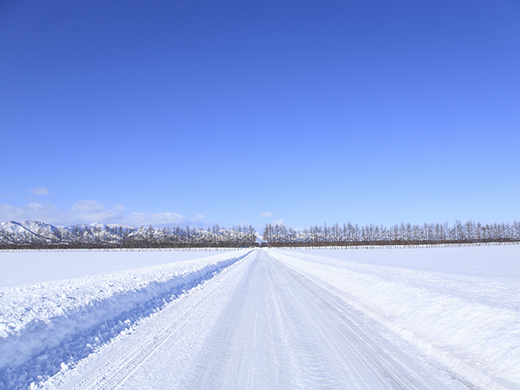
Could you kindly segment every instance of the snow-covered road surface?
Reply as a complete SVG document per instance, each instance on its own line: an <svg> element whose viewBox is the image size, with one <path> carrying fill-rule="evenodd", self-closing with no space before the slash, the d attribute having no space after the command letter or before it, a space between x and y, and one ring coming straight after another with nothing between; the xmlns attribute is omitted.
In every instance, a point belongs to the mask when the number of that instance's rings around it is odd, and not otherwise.
<svg viewBox="0 0 520 390"><path fill-rule="evenodd" d="M98 263L88 276L0 288L0 389L19 389L294 389L520 389L520 292L519 273L520 245L488 247L350 250L245 250L183 260L184 255L149 252L133 255L138 263L149 266L110 273L113 265ZM108 260L116 254L91 252L91 256L102 256ZM74 268L75 252L70 252L70 267Z"/></svg>
<svg viewBox="0 0 520 390"><path fill-rule="evenodd" d="M288 389L292 388L323 389L339 388L358 389L392 389L447 388L429 374L422 368L418 366L366 326L362 318L339 298L322 287L290 269L264 251L260 251L244 270L241 282L233 292L207 340L208 348L201 351L180 387L188 389L215 388L251 389L255 388Z"/></svg>
<svg viewBox="0 0 520 390"><path fill-rule="evenodd" d="M396 337L378 323L350 305L333 287L310 279L265 250L259 250L202 285L122 334L70 370L65 369L45 384L46 388L75 389L307 389L454 389L476 388L469 378L464 378L421 353L412 345Z"/></svg>

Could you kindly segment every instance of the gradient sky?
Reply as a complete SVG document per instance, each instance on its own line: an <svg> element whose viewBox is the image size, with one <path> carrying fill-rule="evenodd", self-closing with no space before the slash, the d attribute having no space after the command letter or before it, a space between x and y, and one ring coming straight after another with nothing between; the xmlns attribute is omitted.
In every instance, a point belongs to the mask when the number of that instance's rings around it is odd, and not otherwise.
<svg viewBox="0 0 520 390"><path fill-rule="evenodd" d="M385 224L456 221L511 222L520 218L520 4L517 0L353 1L195 1L5 0L0 2L0 220L36 219L64 225L81 222L108 222L134 224L251 224L259 229L267 222L280 221L297 228L318 224L342 222Z"/></svg>

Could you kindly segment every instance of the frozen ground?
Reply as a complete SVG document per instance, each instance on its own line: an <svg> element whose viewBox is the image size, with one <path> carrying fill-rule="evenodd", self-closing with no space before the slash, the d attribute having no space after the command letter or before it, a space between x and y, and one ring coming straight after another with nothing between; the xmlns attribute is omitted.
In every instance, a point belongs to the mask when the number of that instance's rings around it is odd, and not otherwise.
<svg viewBox="0 0 520 390"><path fill-rule="evenodd" d="M163 388L194 389L207 388L230 389L267 388L302 389L520 389L520 246L454 248L326 250L262 250L221 253L210 257L180 261L176 252L169 252L170 263L143 268L93 272L88 276L0 288L0 388L121 389ZM138 257L154 256L155 252L141 252Z"/></svg>

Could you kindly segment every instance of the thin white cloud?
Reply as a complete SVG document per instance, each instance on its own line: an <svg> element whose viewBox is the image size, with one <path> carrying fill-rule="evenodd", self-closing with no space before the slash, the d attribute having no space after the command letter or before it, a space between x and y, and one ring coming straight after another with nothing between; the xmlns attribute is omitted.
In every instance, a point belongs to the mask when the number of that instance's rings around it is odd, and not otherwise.
<svg viewBox="0 0 520 390"><path fill-rule="evenodd" d="M12 205L2 204L0 206L0 215L2 220L22 220L27 219L26 216L27 216L24 212L21 207L16 207Z"/></svg>
<svg viewBox="0 0 520 390"><path fill-rule="evenodd" d="M263 218L272 218L276 216L270 212L264 212L260 214L260 217Z"/></svg>
<svg viewBox="0 0 520 390"><path fill-rule="evenodd" d="M35 187L37 188L29 189L28 191L35 196L43 196L50 195L50 191L47 188L43 187Z"/></svg>
<svg viewBox="0 0 520 390"><path fill-rule="evenodd" d="M273 220L272 225L283 225L283 219L279 219L274 221Z"/></svg>
<svg viewBox="0 0 520 390"><path fill-rule="evenodd" d="M35 220L44 221L50 223L58 224L62 221L67 221L68 217L64 211L51 204L44 204L34 202L36 203L31 203L21 206L17 206L6 204L0 204L0 220L4 221L9 220L21 221L26 220Z"/></svg>
<svg viewBox="0 0 520 390"><path fill-rule="evenodd" d="M139 227L151 225L155 226L178 225L194 225L201 226L205 224L204 220L205 216L200 213L193 218L189 218L177 213L169 212L152 213L136 212L127 213L126 208L122 205L116 205L112 209L94 200L83 200L75 203L67 210L61 209L50 203L40 203L36 202L27 204L22 206L16 206L8 204L0 204L0 221L16 220L14 221L36 220L59 225L69 225L81 223L110 223L121 224Z"/></svg>
<svg viewBox="0 0 520 390"><path fill-rule="evenodd" d="M84 200L74 203L70 208L69 212L80 220L83 221L90 221L94 222L105 223L109 221L119 221L115 223L118 223L121 218L120 214L114 210L112 210L94 200Z"/></svg>
<svg viewBox="0 0 520 390"><path fill-rule="evenodd" d="M133 226L144 226L151 225L156 226L176 224L188 224L189 220L185 217L179 214L175 213L168 212L156 213L145 213L133 212L128 215L123 219L125 224Z"/></svg>
<svg viewBox="0 0 520 390"><path fill-rule="evenodd" d="M126 211L126 207L124 205L118 204L114 206L114 211L119 212L121 213Z"/></svg>

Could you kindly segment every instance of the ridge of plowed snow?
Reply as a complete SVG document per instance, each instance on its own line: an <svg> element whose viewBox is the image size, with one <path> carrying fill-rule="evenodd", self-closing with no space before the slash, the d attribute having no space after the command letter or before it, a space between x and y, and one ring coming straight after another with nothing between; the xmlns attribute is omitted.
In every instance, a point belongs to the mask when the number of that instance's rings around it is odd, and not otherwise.
<svg viewBox="0 0 520 390"><path fill-rule="evenodd" d="M108 339L126 328L129 324L150 313L189 289L212 277L227 267L247 256L251 251L241 251L228 254L214 256L201 259L125 271L108 275L99 275L11 288L0 289L0 379L0 383L24 382L27 375L50 375L57 364L71 358L73 354L83 356L101 342L100 337Z"/></svg>

